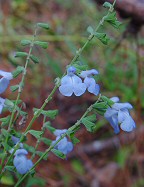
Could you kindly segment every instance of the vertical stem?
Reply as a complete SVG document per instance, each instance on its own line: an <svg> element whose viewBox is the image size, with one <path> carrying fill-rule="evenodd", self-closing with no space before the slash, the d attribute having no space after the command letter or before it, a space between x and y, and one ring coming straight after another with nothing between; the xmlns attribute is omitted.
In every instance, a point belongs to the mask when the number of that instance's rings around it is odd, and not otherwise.
<svg viewBox="0 0 144 187"><path fill-rule="evenodd" d="M19 85L18 93L15 104L14 105L14 106L11 116L8 128L8 132L10 132L13 126L13 121L17 105L18 101L19 101L22 90L22 89L24 82L26 74L28 64L30 60L30 58L34 44L35 39L37 31L37 25L33 36L32 42L31 42L29 51L28 56L27 56L25 65L24 70L21 81ZM4 148L4 155L1 162L0 168L0 172L2 171L3 165L6 158L6 147L5 149L6 145ZM7 144L9 136L9 134L8 134L5 140L5 145Z"/></svg>

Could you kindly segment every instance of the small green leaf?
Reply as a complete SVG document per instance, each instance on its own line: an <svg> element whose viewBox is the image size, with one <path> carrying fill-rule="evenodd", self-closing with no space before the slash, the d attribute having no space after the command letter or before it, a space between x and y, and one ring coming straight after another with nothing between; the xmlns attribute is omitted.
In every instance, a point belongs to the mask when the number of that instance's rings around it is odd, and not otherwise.
<svg viewBox="0 0 144 187"><path fill-rule="evenodd" d="M14 102L8 99L5 100L5 105L6 105L11 108L14 107Z"/></svg>
<svg viewBox="0 0 144 187"><path fill-rule="evenodd" d="M86 119L92 122L96 122L96 115L94 113L93 115L87 116Z"/></svg>
<svg viewBox="0 0 144 187"><path fill-rule="evenodd" d="M56 129L52 127L49 121L44 123L43 127L48 129L49 131L53 133Z"/></svg>
<svg viewBox="0 0 144 187"><path fill-rule="evenodd" d="M40 139L40 140L47 145L50 146L52 142L53 141L47 138L43 137Z"/></svg>
<svg viewBox="0 0 144 187"><path fill-rule="evenodd" d="M42 28L47 29L47 30L51 28L50 27L49 24L45 23L37 23L37 27L38 26Z"/></svg>
<svg viewBox="0 0 144 187"><path fill-rule="evenodd" d="M24 147L27 151L32 153L35 152L35 148L26 144L24 144Z"/></svg>
<svg viewBox="0 0 144 187"><path fill-rule="evenodd" d="M62 159L65 159L66 157L67 156L60 151L56 149L52 149L51 151L58 157Z"/></svg>
<svg viewBox="0 0 144 187"><path fill-rule="evenodd" d="M43 49L47 49L48 47L48 42L36 41L33 43L35 44L43 48Z"/></svg>
<svg viewBox="0 0 144 187"><path fill-rule="evenodd" d="M39 139L40 138L42 133L44 133L42 131L30 130L26 133L29 133L35 137L37 139Z"/></svg>
<svg viewBox="0 0 144 187"><path fill-rule="evenodd" d="M86 117L82 119L82 123L84 124L86 128L89 132L93 132L94 130L93 131L95 124L96 123L94 123L90 121L89 121L87 117Z"/></svg>
<svg viewBox="0 0 144 187"><path fill-rule="evenodd" d="M24 46L32 44L31 43L31 41L29 40L21 40L21 45Z"/></svg>
<svg viewBox="0 0 144 187"><path fill-rule="evenodd" d="M9 126L8 125L10 121L10 117L11 119L10 114L9 116L2 118L0 118L0 120L2 123L1 122L1 127Z"/></svg>
<svg viewBox="0 0 144 187"><path fill-rule="evenodd" d="M106 1L103 5L103 7L108 8L112 8L113 5L111 3L107 2Z"/></svg>
<svg viewBox="0 0 144 187"><path fill-rule="evenodd" d="M19 66L12 72L13 78L15 78L24 71L24 67L20 66Z"/></svg>
<svg viewBox="0 0 144 187"><path fill-rule="evenodd" d="M30 59L35 63L39 63L40 61L36 56L32 55L30 55Z"/></svg>
<svg viewBox="0 0 144 187"><path fill-rule="evenodd" d="M94 35L105 45L107 45L110 39L105 33L101 33L95 32Z"/></svg>
<svg viewBox="0 0 144 187"><path fill-rule="evenodd" d="M110 106L111 106L115 103L114 102L105 96L101 96L101 99Z"/></svg>
<svg viewBox="0 0 144 187"><path fill-rule="evenodd" d="M119 27L121 24L122 23L118 21L116 16L116 12L113 12L111 13L105 17L105 21L106 21L112 25L113 27L118 28L119 28Z"/></svg>
<svg viewBox="0 0 144 187"><path fill-rule="evenodd" d="M56 115L57 117L58 111L59 110L49 110L45 111L47 110L43 110L42 109L41 114L52 119L55 119ZM38 112L40 110L36 108L33 109L34 112Z"/></svg>
<svg viewBox="0 0 144 187"><path fill-rule="evenodd" d="M70 138L73 144L75 145L80 142L80 140L74 136L71 136Z"/></svg>
<svg viewBox="0 0 144 187"><path fill-rule="evenodd" d="M19 89L19 85L13 85L15 86L11 86L10 88L12 92L14 92Z"/></svg>
<svg viewBox="0 0 144 187"><path fill-rule="evenodd" d="M88 32L93 35L94 33L94 29L90 26L88 26L87 31Z"/></svg>
<svg viewBox="0 0 144 187"><path fill-rule="evenodd" d="M9 134L7 130L5 129L1 129L1 132L4 137L7 137Z"/></svg>
<svg viewBox="0 0 144 187"><path fill-rule="evenodd" d="M96 111L97 113L103 116L106 111L107 107L108 109L108 104L105 102L98 102L100 103L95 103L93 106L93 107Z"/></svg>
<svg viewBox="0 0 144 187"><path fill-rule="evenodd" d="M24 52L16 52L15 55L15 57L27 57L28 55L28 53Z"/></svg>

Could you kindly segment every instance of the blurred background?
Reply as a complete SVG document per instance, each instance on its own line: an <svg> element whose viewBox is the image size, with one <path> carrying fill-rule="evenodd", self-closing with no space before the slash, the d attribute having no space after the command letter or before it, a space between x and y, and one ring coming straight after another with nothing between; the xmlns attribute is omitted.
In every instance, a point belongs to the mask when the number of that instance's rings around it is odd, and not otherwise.
<svg viewBox="0 0 144 187"><path fill-rule="evenodd" d="M95 133L88 133L84 127L75 135L81 141L68 156L64 161L50 154L47 161L42 161L40 165L36 168L37 173L34 178L29 178L21 185L28 187L32 186L59 187L144 187L144 129L143 125L144 115L144 99L143 95L144 91L144 26L144 0L117 0L116 6L117 16L119 20L123 23L118 31L108 24L104 24L101 30L109 35L111 39L108 46L101 44L98 40L94 39L84 52L80 58L83 63L87 63L89 67L97 69L100 73L97 80L100 85L102 94L108 97L119 96L122 102L130 102L134 107L131 113L137 125L135 132L129 133L122 132L118 135L115 135L110 125L101 116L97 115L97 128ZM41 106L47 96L51 91L54 85L54 79L61 76L65 70L65 66L69 64L77 49L84 44L88 35L86 30L89 25L95 27L99 22L102 17L106 14L107 10L102 6L103 0L54 0L24 0L0 0L0 69L7 71L11 71L19 65L24 65L24 59L14 59L14 52L23 50L27 52L29 48L20 46L21 39L31 39L36 22L45 22L50 24L51 30L47 31L40 29L38 32L38 40L47 41L49 45L48 49L44 50L38 47L34 48L33 52L40 60L39 64L30 63L24 89L21 98L24 100L28 114L27 125L32 117L32 108ZM50 123L56 128L68 128L74 124L82 115L88 106L94 102L96 98L88 93L80 97L75 97L65 98L57 91L54 96L54 100L46 108L59 110L59 114L55 120ZM12 173L7 173L0 186L13 186L17 179ZM12 94L9 88L1 97L12 99L16 99L16 92ZM40 118L33 124L33 129L40 130L42 123L42 119ZM34 137L29 137L28 141L30 145L34 145L36 141ZM45 132L45 136L53 140L55 139L49 132ZM43 151L48 147L41 143L39 150ZM16 80L12 80L11 85L19 82L19 78ZM8 113L3 113L4 116Z"/></svg>

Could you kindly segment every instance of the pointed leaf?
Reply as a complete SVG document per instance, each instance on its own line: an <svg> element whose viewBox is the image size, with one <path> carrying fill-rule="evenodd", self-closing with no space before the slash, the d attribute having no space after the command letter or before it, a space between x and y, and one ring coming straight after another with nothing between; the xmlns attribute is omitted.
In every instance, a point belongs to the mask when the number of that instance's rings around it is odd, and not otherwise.
<svg viewBox="0 0 144 187"><path fill-rule="evenodd" d="M52 127L50 122L48 121L49 122L45 122L43 126L45 127L43 128L46 128L51 132L53 133L56 129L53 127Z"/></svg>
<svg viewBox="0 0 144 187"><path fill-rule="evenodd" d="M32 44L31 43L31 41L29 40L21 40L21 45L24 46Z"/></svg>
<svg viewBox="0 0 144 187"><path fill-rule="evenodd" d="M38 26L42 28L47 29L47 30L51 28L50 27L48 23L37 23L37 27Z"/></svg>
<svg viewBox="0 0 144 187"><path fill-rule="evenodd" d="M105 45L107 45L110 39L105 33L101 33L95 32L94 35Z"/></svg>
<svg viewBox="0 0 144 187"><path fill-rule="evenodd" d="M94 34L94 29L90 26L88 26L87 31L88 32L91 34Z"/></svg>
<svg viewBox="0 0 144 187"><path fill-rule="evenodd" d="M62 159L65 159L66 157L67 156L60 151L56 149L52 149L51 151L58 157Z"/></svg>
<svg viewBox="0 0 144 187"><path fill-rule="evenodd" d="M30 59L35 63L39 63L40 61L36 56L32 55L31 54Z"/></svg>
<svg viewBox="0 0 144 187"><path fill-rule="evenodd" d="M24 71L24 67L20 66L19 66L12 72L13 78L15 78Z"/></svg>
<svg viewBox="0 0 144 187"><path fill-rule="evenodd" d="M36 41L33 43L35 44L43 48L43 49L47 49L48 45L48 42Z"/></svg>
<svg viewBox="0 0 144 187"><path fill-rule="evenodd" d="M113 5L111 3L107 2L106 1L103 5L103 7L107 8L111 8Z"/></svg>
<svg viewBox="0 0 144 187"><path fill-rule="evenodd" d="M42 131L30 130L26 133L29 133L35 137L37 139L39 139L41 136L43 132Z"/></svg>
<svg viewBox="0 0 144 187"><path fill-rule="evenodd" d="M19 85L13 85L15 86L11 86L10 88L12 92L14 92L19 89Z"/></svg>
<svg viewBox="0 0 144 187"><path fill-rule="evenodd" d="M92 122L87 119L87 117L86 117L82 119L82 123L84 124L86 128L89 132L93 132L93 130L95 125L96 124Z"/></svg>
<svg viewBox="0 0 144 187"><path fill-rule="evenodd" d="M53 141L47 138L43 137L39 140L41 141L47 145L50 146L52 142Z"/></svg>
<svg viewBox="0 0 144 187"><path fill-rule="evenodd" d="M27 57L28 55L28 53L24 52L16 52L15 55L15 57Z"/></svg>

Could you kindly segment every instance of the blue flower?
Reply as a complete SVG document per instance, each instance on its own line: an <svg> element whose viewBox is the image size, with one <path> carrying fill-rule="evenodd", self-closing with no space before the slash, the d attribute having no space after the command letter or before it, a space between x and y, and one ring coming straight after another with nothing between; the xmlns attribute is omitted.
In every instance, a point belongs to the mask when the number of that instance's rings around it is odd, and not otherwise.
<svg viewBox="0 0 144 187"><path fill-rule="evenodd" d="M115 102L112 106L112 107L107 108L106 112L105 112L104 116L109 122L113 128L115 133L119 133L121 128L123 131L130 132L135 128L136 128L135 122L134 121L130 115L129 110L133 108L131 104L129 103L116 103L120 100L119 99L118 97L114 97L110 99L114 102ZM120 125L120 128L119 127L119 123Z"/></svg>
<svg viewBox="0 0 144 187"><path fill-rule="evenodd" d="M62 78L61 81L61 86L59 88L60 93L65 96L69 96L68 97L72 95L73 93L77 96L81 96L85 91L86 89L86 85L83 83L82 82L81 78L79 78L76 74L75 76L76 68L72 66L68 68L67 71L67 75Z"/></svg>
<svg viewBox="0 0 144 187"><path fill-rule="evenodd" d="M29 159L27 159L26 155L29 153L24 149L19 149L15 152L15 156L13 162L13 163L16 168L16 171L17 169L18 173L23 174L27 173L33 166L33 162Z"/></svg>
<svg viewBox="0 0 144 187"><path fill-rule="evenodd" d="M56 149L60 151L64 154L66 155L67 154L73 150L73 144L72 143L68 141L66 137L65 137L61 140L59 141L61 142L57 142L59 143L55 146L55 150ZM62 136L57 136L56 140L52 142L52 146L57 140L60 140L58 139Z"/></svg>
<svg viewBox="0 0 144 187"><path fill-rule="evenodd" d="M5 101L6 100L0 97L0 114L1 114L3 109L5 105L4 106Z"/></svg>
<svg viewBox="0 0 144 187"><path fill-rule="evenodd" d="M0 80L0 94L4 92L8 86L11 79L13 79L13 77L12 73L8 72L7 72L0 70L0 76L2 76L2 78Z"/></svg>
<svg viewBox="0 0 144 187"><path fill-rule="evenodd" d="M59 130L61 129L56 129L54 132L55 137L56 136L60 136L62 134L67 132L67 129Z"/></svg>
<svg viewBox="0 0 144 187"><path fill-rule="evenodd" d="M87 88L87 89L89 92L95 94L93 95L98 95L100 90L100 88L98 84L96 84L96 82L94 78L91 76L99 74L98 73L98 71L94 69L90 69L92 70L83 71L81 72L80 77L84 78L84 82Z"/></svg>
<svg viewBox="0 0 144 187"><path fill-rule="evenodd" d="M12 142L16 145L18 142L19 144L20 138L18 138L12 135L11 140L12 138ZM23 143L20 143L20 148L23 148Z"/></svg>

